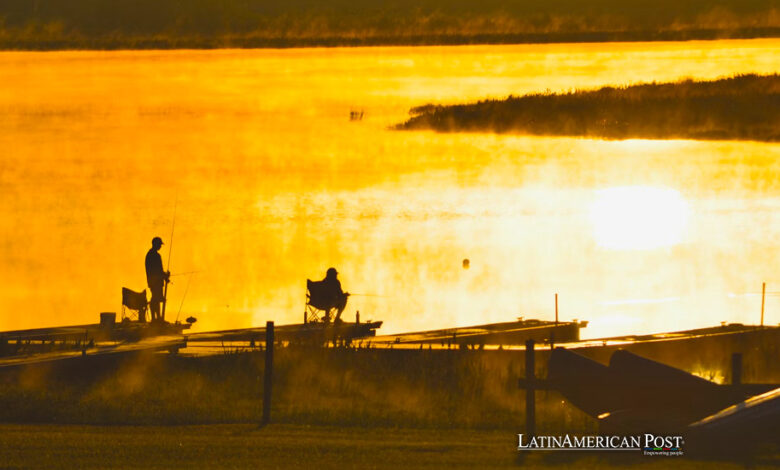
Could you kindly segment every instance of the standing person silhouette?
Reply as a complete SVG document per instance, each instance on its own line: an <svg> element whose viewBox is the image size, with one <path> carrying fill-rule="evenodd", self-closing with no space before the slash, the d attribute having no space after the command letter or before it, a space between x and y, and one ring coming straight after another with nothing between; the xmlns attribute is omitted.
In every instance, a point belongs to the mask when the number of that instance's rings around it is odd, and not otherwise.
<svg viewBox="0 0 780 470"><path fill-rule="evenodd" d="M145 260L145 265L147 277L147 283L151 291L150 307L151 317L151 321L163 321L160 311L160 303L164 300L163 289L166 282L169 282L170 272L164 271L161 257L159 251L164 242L159 236L152 239L152 247L147 253Z"/></svg>

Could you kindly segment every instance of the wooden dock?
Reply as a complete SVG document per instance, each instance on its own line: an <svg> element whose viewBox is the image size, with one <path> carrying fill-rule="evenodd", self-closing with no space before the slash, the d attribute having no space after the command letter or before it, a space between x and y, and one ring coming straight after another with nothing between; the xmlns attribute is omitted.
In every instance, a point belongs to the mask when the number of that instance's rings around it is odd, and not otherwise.
<svg viewBox="0 0 780 470"><path fill-rule="evenodd" d="M514 346L523 345L527 340L532 339L539 343L566 343L580 341L579 330L587 326L587 321L558 322L529 319L511 322L495 323L471 326L378 336L371 339L371 344L382 345L429 345L450 346L480 346L491 345Z"/></svg>

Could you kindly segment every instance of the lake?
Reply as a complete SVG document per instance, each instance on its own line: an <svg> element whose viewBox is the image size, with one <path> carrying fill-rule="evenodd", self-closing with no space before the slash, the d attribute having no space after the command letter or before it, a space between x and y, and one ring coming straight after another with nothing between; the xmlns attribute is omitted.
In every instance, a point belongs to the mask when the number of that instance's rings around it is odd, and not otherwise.
<svg viewBox="0 0 780 470"><path fill-rule="evenodd" d="M197 331L303 321L306 278L319 279L334 265L351 296L344 318L385 320L384 333L530 318L554 319L554 294L559 293L560 318L590 320L583 337L665 331L734 322L759 323L762 281L770 293L780 292L780 188L780 145L767 143L669 140L610 141L573 138L393 131L388 127L405 120L411 107L429 103L447 104L531 93L686 78L709 79L741 73L778 73L780 39L761 40L430 47L329 48L279 50L0 52L0 326L0 330L97 322L99 311L121 311L120 287L146 288L143 259L153 236L163 237L162 259L176 275L170 288L167 319L197 316ZM780 323L778 296L767 296L765 323ZM350 120L350 112L364 113L361 120Z"/></svg>

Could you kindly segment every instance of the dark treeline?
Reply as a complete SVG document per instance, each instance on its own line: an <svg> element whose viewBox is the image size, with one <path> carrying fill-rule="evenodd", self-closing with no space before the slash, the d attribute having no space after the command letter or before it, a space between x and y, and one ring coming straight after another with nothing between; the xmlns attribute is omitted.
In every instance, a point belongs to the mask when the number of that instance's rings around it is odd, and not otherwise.
<svg viewBox="0 0 780 470"><path fill-rule="evenodd" d="M116 48L241 47L280 47L322 45L435 44L642 40L666 40L780 36L780 11L775 0L690 0L683 2L671 0L484 0L479 2L460 0L375 0L369 1L341 0L321 1L303 0L0 0L0 49Z"/></svg>
<svg viewBox="0 0 780 470"><path fill-rule="evenodd" d="M527 95L520 97L510 96L504 100L487 100L472 104L446 106L430 105L412 108L412 119L397 126L398 129L431 129L442 132L487 132L590 137L613 139L636 138L670 139L674 138L732 140L780 141L780 74L762 76L752 74L710 81L687 80L673 83L656 83L619 87L607 87L590 91L578 91L562 94L544 93Z"/></svg>

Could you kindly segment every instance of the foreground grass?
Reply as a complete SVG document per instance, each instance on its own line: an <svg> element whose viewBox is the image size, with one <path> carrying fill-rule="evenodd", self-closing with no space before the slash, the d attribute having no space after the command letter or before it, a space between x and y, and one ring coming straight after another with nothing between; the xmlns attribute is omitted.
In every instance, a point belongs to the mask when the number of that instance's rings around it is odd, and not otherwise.
<svg viewBox="0 0 780 470"><path fill-rule="evenodd" d="M273 425L261 429L253 425L166 426L104 426L0 425L0 468L133 468L156 469L179 468L252 468L387 469L416 468L425 469L520 468L589 469L630 467L639 470L665 469L671 467L685 469L738 469L742 466L724 462L697 461L686 458L655 458L638 456L537 454L522 456L516 452L516 435L507 431L442 430L390 428L351 428Z"/></svg>
<svg viewBox="0 0 780 470"><path fill-rule="evenodd" d="M780 75L759 76L752 74L711 81L698 81L688 80L672 83L653 83L614 88L608 87L590 91L578 91L562 94L532 94L519 97L510 96L504 100L487 100L472 104L446 106L428 105L411 109L413 118L399 125L398 129L433 129L440 132L488 132L595 137L613 139L640 138L666 139L685 138L696 139L780 141Z"/></svg>
<svg viewBox="0 0 780 470"><path fill-rule="evenodd" d="M280 348L275 352L273 412L277 422L296 424L429 427L436 425L448 428L467 427L513 429L516 423L522 422L523 396L515 381L521 372L523 357L512 353L481 353L477 351L417 351ZM258 422L261 405L264 353L255 352L194 358L154 354L130 354L123 356L89 356L55 363L0 369L0 422L96 424L182 424ZM588 429L592 421L576 409L562 406L559 399L550 398L543 406L545 419L570 429Z"/></svg>
<svg viewBox="0 0 780 470"><path fill-rule="evenodd" d="M483 0L479 2L464 0L332 0L325 2L305 0L131 0L5 0L0 3L0 49L65 49L277 47L400 44L448 44L703 39L765 37L780 37L780 14L775 0L690 0L683 2L671 0L593 0L586 2L578 0Z"/></svg>
<svg viewBox="0 0 780 470"><path fill-rule="evenodd" d="M523 351L361 349L288 347L275 350L272 412L276 423L339 426L501 430L510 434L525 423L525 393L517 386L526 369ZM0 368L0 423L126 425L174 425L248 423L259 422L263 389L264 355L260 350L206 357L190 357L141 352L118 355L79 356L67 360ZM715 335L686 340L639 343L624 347L639 355L710 378L727 376L733 351L743 351L745 367L743 378L745 383L780 383L778 329L768 329L735 335ZM537 393L537 429L547 433L573 432L586 434L596 432L596 421L553 392ZM579 351L605 365L618 345ZM537 351L537 377L545 377L549 349Z"/></svg>

